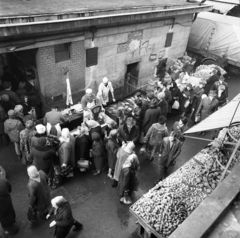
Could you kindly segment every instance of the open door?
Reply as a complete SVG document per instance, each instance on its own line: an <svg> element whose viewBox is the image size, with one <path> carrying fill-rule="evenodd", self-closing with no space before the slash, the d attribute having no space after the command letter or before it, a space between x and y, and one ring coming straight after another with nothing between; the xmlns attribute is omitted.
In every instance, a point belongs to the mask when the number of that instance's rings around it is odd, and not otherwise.
<svg viewBox="0 0 240 238"><path fill-rule="evenodd" d="M125 91L127 95L133 92L137 89L138 83L139 67L139 62L136 63L128 64L125 78Z"/></svg>

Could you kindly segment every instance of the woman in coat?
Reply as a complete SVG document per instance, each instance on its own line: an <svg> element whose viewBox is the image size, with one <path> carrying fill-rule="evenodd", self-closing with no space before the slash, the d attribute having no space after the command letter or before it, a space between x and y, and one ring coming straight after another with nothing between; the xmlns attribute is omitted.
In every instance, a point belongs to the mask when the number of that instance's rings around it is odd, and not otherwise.
<svg viewBox="0 0 240 238"><path fill-rule="evenodd" d="M34 129L33 121L31 120L27 120L25 124L26 128L20 132L20 149L22 153L22 163L28 165L30 165L32 162L32 160L30 160L30 153L32 149L31 146L31 141L32 137L36 135L37 133Z"/></svg>
<svg viewBox="0 0 240 238"><path fill-rule="evenodd" d="M81 229L82 228L82 224L77 221L73 218L72 211L70 205L67 201L63 196L57 196L51 200L52 208L49 213L46 217L47 219L52 215L54 214L55 218L55 220L50 223L49 227L51 227L55 226L55 231L54 236L56 236L56 238L65 238L69 233L72 227L73 227L73 231L76 231Z"/></svg>
<svg viewBox="0 0 240 238"><path fill-rule="evenodd" d="M166 119L164 116L160 116L158 122L153 124L149 129L144 139L147 149L147 158L151 161L155 158L157 158L161 149L162 143L163 138L168 136L168 129L166 126Z"/></svg>
<svg viewBox="0 0 240 238"><path fill-rule="evenodd" d="M36 211L40 212L40 217L45 218L49 211L50 205L50 193L48 187L48 178L46 174L42 171L40 170L38 171L36 167L32 165L33 166L28 167L27 171L29 178L28 185L27 183L29 198L29 206Z"/></svg>
<svg viewBox="0 0 240 238"><path fill-rule="evenodd" d="M115 130L111 130L109 136L108 141L106 147L107 150L108 164L109 169L108 174L107 176L112 179L117 159L117 153L120 147L120 143L118 139L118 130L114 129Z"/></svg>
<svg viewBox="0 0 240 238"><path fill-rule="evenodd" d="M180 101L180 109L182 113L182 116L184 116L187 111L187 109L191 106L189 105L193 102L192 101L194 95L193 92L193 88L191 84L189 82L189 85L188 83L182 93L183 96L182 97Z"/></svg>
<svg viewBox="0 0 240 238"><path fill-rule="evenodd" d="M122 166L118 184L118 191L120 198L120 202L124 203L125 204L131 204L132 202L130 197L133 192L137 190L138 181L136 177L136 170L137 172L140 168L140 166L137 155L135 154L130 154Z"/></svg>
<svg viewBox="0 0 240 238"><path fill-rule="evenodd" d="M93 175L99 175L101 172L103 168L105 160L106 160L106 154L103 142L101 139L100 135L97 132L93 132L92 135L93 143L91 151L90 149L90 154L93 158L95 167L96 167L96 170Z"/></svg>
<svg viewBox="0 0 240 238"><path fill-rule="evenodd" d="M11 185L8 180L4 178L0 178L0 221L1 225L4 230L5 234L13 234L17 233L18 229L14 224L15 222L16 216L15 211L13 207L11 196L10 194L12 190L11 187Z"/></svg>
<svg viewBox="0 0 240 238"><path fill-rule="evenodd" d="M48 182L49 186L51 186L53 181L54 173L54 164L56 164L57 158L56 153L54 149L48 145L48 141L47 141L46 137L42 137L38 139L38 145L32 148L31 152L29 156L29 161L32 161L33 165L39 170L43 171L48 177Z"/></svg>

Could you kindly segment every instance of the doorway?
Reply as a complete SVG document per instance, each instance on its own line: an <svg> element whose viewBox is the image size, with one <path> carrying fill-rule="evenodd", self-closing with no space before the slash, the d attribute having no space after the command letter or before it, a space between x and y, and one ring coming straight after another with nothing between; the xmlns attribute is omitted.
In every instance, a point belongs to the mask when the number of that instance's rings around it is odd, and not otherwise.
<svg viewBox="0 0 240 238"><path fill-rule="evenodd" d="M128 64L127 67L127 69L125 77L125 84L124 82L125 87L125 91L127 94L127 95L132 93L133 92L137 90L138 83L139 69L139 62L135 62L137 63Z"/></svg>

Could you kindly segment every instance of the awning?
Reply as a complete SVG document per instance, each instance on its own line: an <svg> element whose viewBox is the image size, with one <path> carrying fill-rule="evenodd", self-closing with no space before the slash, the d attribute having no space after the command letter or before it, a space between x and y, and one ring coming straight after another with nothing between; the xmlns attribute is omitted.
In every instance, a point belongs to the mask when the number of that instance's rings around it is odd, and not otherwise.
<svg viewBox="0 0 240 238"><path fill-rule="evenodd" d="M213 9L218 10L223 14L227 14L230 10L236 6L235 4L220 2L212 1L208 0L203 4L212 5L213 7Z"/></svg>
<svg viewBox="0 0 240 238"><path fill-rule="evenodd" d="M217 111L212 114L204 120L199 123L183 133L186 134L198 132L211 130L221 128L228 127L230 123L235 111L237 107L237 106L238 108L232 121L232 123L236 122L240 122L240 104L239 107L238 105L239 104L240 98L240 94L238 94L233 100L223 107Z"/></svg>

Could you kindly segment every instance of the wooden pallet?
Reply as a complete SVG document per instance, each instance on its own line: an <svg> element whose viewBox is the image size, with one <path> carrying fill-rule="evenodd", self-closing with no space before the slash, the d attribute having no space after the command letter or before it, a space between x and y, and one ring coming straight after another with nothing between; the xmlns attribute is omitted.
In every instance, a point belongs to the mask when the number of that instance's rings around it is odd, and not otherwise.
<svg viewBox="0 0 240 238"><path fill-rule="evenodd" d="M132 215L137 219L138 226L137 231L138 235L142 238L165 238L161 235L149 225L139 216L131 209L131 207L130 206L129 210Z"/></svg>

